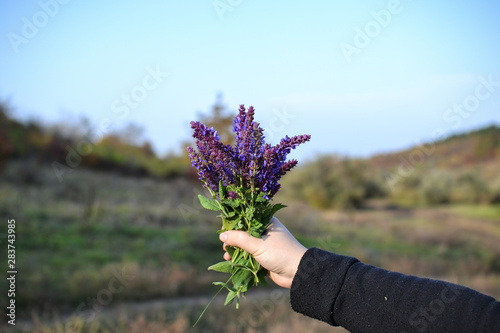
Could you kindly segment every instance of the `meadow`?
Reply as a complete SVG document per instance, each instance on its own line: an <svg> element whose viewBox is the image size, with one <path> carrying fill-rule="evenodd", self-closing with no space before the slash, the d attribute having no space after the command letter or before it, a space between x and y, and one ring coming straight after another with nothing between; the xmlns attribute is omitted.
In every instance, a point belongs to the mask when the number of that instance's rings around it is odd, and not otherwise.
<svg viewBox="0 0 500 333"><path fill-rule="evenodd" d="M17 324L13 327L2 324L1 330L11 332L302 332L346 332L295 313L290 309L288 292L274 285L252 289L237 311L234 306L222 307L224 295L219 295L196 328L191 327L217 288L210 282L224 279L219 273L205 270L207 266L222 260L222 246L215 232L221 227L216 215L202 209L195 198L202 190L197 180L186 177L167 179L127 176L79 167L59 181L50 165L20 159L10 161L5 165L0 181L0 214L3 219L16 219L16 263L19 271L16 288ZM500 206L489 204L450 204L413 206L395 205L385 197L366 200L361 209L342 210L327 208L316 208L284 191L274 199L289 206L276 215L306 247L315 246L342 254L354 256L366 263L403 273L442 279L465 285L500 299ZM6 257L6 224L2 224L0 256ZM4 313L6 299L2 296L0 304ZM0 286L6 291L6 281L2 280Z"/></svg>

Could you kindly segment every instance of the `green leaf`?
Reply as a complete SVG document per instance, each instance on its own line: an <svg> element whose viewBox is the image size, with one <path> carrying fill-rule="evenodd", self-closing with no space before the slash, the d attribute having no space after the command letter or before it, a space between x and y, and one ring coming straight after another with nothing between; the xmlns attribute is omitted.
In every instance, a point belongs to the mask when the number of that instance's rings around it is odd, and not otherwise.
<svg viewBox="0 0 500 333"><path fill-rule="evenodd" d="M238 289L243 286L248 286L249 282L254 280L253 279L253 274L251 271L247 270L241 270L242 269L239 270L233 274L233 278L232 279L234 288Z"/></svg>
<svg viewBox="0 0 500 333"><path fill-rule="evenodd" d="M265 193L263 192L259 192L259 193L255 201L258 202L264 202L268 201L264 198Z"/></svg>
<svg viewBox="0 0 500 333"><path fill-rule="evenodd" d="M238 294L236 292L230 291L227 296L225 301L224 306L231 304L234 300Z"/></svg>
<svg viewBox="0 0 500 333"><path fill-rule="evenodd" d="M228 254L229 254L232 258L235 251L235 247L231 246L226 246L226 250Z"/></svg>
<svg viewBox="0 0 500 333"><path fill-rule="evenodd" d="M215 285L219 285L224 287L228 289L229 291L236 292L236 289L233 288L228 285L226 284L228 283L220 282L214 282L211 284Z"/></svg>
<svg viewBox="0 0 500 333"><path fill-rule="evenodd" d="M261 233L259 231L252 228L253 229L251 229L247 232L252 236L257 238L261 238Z"/></svg>
<svg viewBox="0 0 500 333"><path fill-rule="evenodd" d="M223 218L223 227L224 231L227 231L234 230L236 225L240 224L240 220L233 217L231 218Z"/></svg>
<svg viewBox="0 0 500 333"><path fill-rule="evenodd" d="M244 226L243 222L242 220L238 220L238 222L235 229L237 230L241 230Z"/></svg>
<svg viewBox="0 0 500 333"><path fill-rule="evenodd" d="M219 211L220 209L219 204L216 200L210 199L207 198L202 195L198 195L198 197L202 206L206 209L212 210L215 211Z"/></svg>
<svg viewBox="0 0 500 333"><path fill-rule="evenodd" d="M247 210L245 215L246 215L247 220L250 221L252 220L254 215L255 209L256 208L252 207Z"/></svg>
<svg viewBox="0 0 500 333"><path fill-rule="evenodd" d="M219 180L219 196L221 200L225 199L225 188L224 188L222 180Z"/></svg>
<svg viewBox="0 0 500 333"><path fill-rule="evenodd" d="M252 219L250 230L249 228L248 233L254 237L261 238L262 233L264 232L267 225L262 224L261 222L254 219L253 221Z"/></svg>
<svg viewBox="0 0 500 333"><path fill-rule="evenodd" d="M254 220L259 221L261 221L262 217L262 212L260 208L258 207L255 211L253 216Z"/></svg>
<svg viewBox="0 0 500 333"><path fill-rule="evenodd" d="M208 266L208 270L213 270L219 272L227 273L231 273L233 271L233 267L230 262L226 261L222 262L220 262L209 267Z"/></svg>
<svg viewBox="0 0 500 333"><path fill-rule="evenodd" d="M223 199L222 201L221 199L221 203L232 207L235 208L239 206L241 204L236 200Z"/></svg>
<svg viewBox="0 0 500 333"><path fill-rule="evenodd" d="M248 265L248 260L243 257L242 256L238 262L239 263L231 263L231 265L235 268L244 269L242 270L250 271L251 273L252 269L246 265L247 263ZM247 253L246 251L243 252Z"/></svg>
<svg viewBox="0 0 500 333"><path fill-rule="evenodd" d="M264 286L268 283L267 282L265 278L267 275L268 271L266 269L262 268L258 271L257 275L257 279L256 283L261 283L263 287Z"/></svg>
<svg viewBox="0 0 500 333"><path fill-rule="evenodd" d="M280 203L276 204L275 203L272 207L272 209L270 215L271 217L278 211L283 208L287 207L287 206Z"/></svg>
<svg viewBox="0 0 500 333"><path fill-rule="evenodd" d="M265 209L262 217L261 219L262 223L263 221L264 229L269 225L271 219L276 212L283 208L287 207L287 206L280 204L273 204L275 205L271 205Z"/></svg>
<svg viewBox="0 0 500 333"><path fill-rule="evenodd" d="M263 224L264 223L262 223L258 220L255 219L251 222L252 228L260 230L261 228L262 230Z"/></svg>
<svg viewBox="0 0 500 333"><path fill-rule="evenodd" d="M213 285L216 285L225 286L226 283L224 282L219 282L221 281L217 282L212 282Z"/></svg>
<svg viewBox="0 0 500 333"><path fill-rule="evenodd" d="M235 211L231 211L227 213L222 212L224 213L223 214L216 216L219 217L224 218L230 220L236 219L235 218L236 213Z"/></svg>
<svg viewBox="0 0 500 333"><path fill-rule="evenodd" d="M221 215L217 216L220 217L224 218L229 219L234 217L236 213L235 211L231 211L226 214L228 215Z"/></svg>

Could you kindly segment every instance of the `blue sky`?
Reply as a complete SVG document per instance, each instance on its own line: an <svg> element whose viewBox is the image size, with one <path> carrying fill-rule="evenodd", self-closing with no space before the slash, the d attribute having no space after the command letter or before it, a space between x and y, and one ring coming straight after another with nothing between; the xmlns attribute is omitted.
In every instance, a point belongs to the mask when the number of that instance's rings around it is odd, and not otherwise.
<svg viewBox="0 0 500 333"><path fill-rule="evenodd" d="M190 136L189 121L196 119L198 112L209 110L218 92L222 92L225 104L234 111L240 103L255 106L258 120L266 130L268 138L275 143L283 135L312 134L311 142L301 147L295 157L312 157L317 153L337 153L360 156L401 149L436 137L436 133L452 133L500 122L500 36L500 3L496 1L417 1L413 0L373 1L320 1L304 2L227 0L215 1L98 1L58 0L2 2L0 8L0 98L9 102L18 118L37 118L46 123L75 120L82 115L89 117L96 132L103 134L133 122L145 128L145 137L151 140L160 154L179 148L180 142Z"/></svg>

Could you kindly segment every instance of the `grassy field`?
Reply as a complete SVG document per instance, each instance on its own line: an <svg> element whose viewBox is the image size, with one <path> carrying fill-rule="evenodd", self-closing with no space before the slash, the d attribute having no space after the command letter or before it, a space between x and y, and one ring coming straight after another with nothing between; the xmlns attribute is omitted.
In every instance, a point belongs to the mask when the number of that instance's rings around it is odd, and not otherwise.
<svg viewBox="0 0 500 333"><path fill-rule="evenodd" d="M0 329L15 332L70 332L72 328L90 332L345 332L295 313L290 309L288 293L274 286L251 290L239 310L222 306L224 295L218 298L197 327L191 327L206 303L217 290L210 282L224 279L224 275L207 271L206 267L221 260L223 251L216 232L220 225L216 215L203 210L195 198L201 190L197 182L180 179L161 181L148 178L131 178L79 169L65 175L63 182L59 182L51 168L26 162L17 162L8 164L0 181L0 215L5 220L16 219L16 263L18 270L16 299L18 324L15 330L5 326ZM500 206L446 206L413 209L392 207L383 202L373 202L362 210L347 212L313 209L299 202L283 202L289 206L278 214L279 218L303 244L357 257L364 262L404 273L443 279L468 286L500 299ZM0 233L1 246L0 255L6 258L6 226L5 222ZM6 298L0 297L1 315L5 319ZM6 294L6 280L1 280L2 295Z"/></svg>

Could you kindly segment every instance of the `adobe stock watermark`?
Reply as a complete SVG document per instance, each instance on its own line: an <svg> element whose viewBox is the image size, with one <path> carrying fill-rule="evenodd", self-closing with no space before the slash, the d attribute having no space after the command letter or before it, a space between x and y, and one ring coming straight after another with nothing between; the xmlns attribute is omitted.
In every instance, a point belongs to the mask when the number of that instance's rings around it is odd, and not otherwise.
<svg viewBox="0 0 500 333"><path fill-rule="evenodd" d="M458 287L453 286L448 286L443 289L436 298L429 302L428 307L422 307L412 313L409 319L409 323L411 327L415 329L419 332L427 332L430 324L431 326L445 311L447 306L455 301L460 294ZM401 333L409 333L404 331Z"/></svg>
<svg viewBox="0 0 500 333"><path fill-rule="evenodd" d="M94 298L88 297L78 305L71 318L66 325L66 329L65 332L72 333L77 333L81 331L85 323L89 323L96 319L97 315L102 311L104 307L109 305L113 300L113 296L122 292L129 284L129 283L135 279L135 275L130 275L125 272L125 267L122 267L121 272L120 272L115 269L111 271L111 277L106 287L98 291Z"/></svg>
<svg viewBox="0 0 500 333"><path fill-rule="evenodd" d="M404 10L400 0L390 0L388 3L386 8L378 11L371 11L370 15L373 19L369 21L362 27L354 26L354 32L355 32L352 43L342 42L339 45L341 51L347 63L351 63L353 56L358 55L371 44L371 42L381 34L381 32L391 24L393 17L399 14Z"/></svg>
<svg viewBox="0 0 500 333"><path fill-rule="evenodd" d="M476 85L473 92L465 97L462 101L454 104L444 112L442 118L445 123L449 124L448 128L457 129L462 125L463 121L471 117L475 112L479 110L481 103L489 99L497 90L500 85L500 81L494 81L493 76L490 75L486 78L482 76L478 77ZM435 128L431 133L429 137L423 140L430 143L417 142L418 146L411 151L406 157L399 156L400 163L396 171L385 179L391 190L394 190L395 186L404 178L408 177L414 172L416 168L424 163L428 158L434 154L435 150L435 142L444 138L445 130L442 128Z"/></svg>
<svg viewBox="0 0 500 333"><path fill-rule="evenodd" d="M220 20L223 21L225 16L227 12L232 12L232 11L243 3L243 0L216 0L212 2L212 5L214 9L218 15Z"/></svg>
<svg viewBox="0 0 500 333"><path fill-rule="evenodd" d="M37 3L40 8L41 9L29 17L23 16L21 19L22 25L20 33L10 32L6 35L14 52L18 53L20 46L26 44L38 35L39 31L45 27L59 12L62 6L70 2L70 0L41 0Z"/></svg>
<svg viewBox="0 0 500 333"><path fill-rule="evenodd" d="M286 128L292 121L297 116L293 113L288 112L286 106L281 109L273 109L272 114L268 122L268 126L263 128L265 137L267 142L274 140L275 135L279 135L283 133Z"/></svg>
<svg viewBox="0 0 500 333"><path fill-rule="evenodd" d="M109 130L114 121L122 120L129 116L131 110L138 108L143 101L148 97L151 92L158 88L163 81L169 76L169 73L162 71L159 65L155 67L147 66L144 68L146 73L143 77L141 83L132 87L129 92L121 94L119 98L115 99L111 104L111 111L114 116L101 119L97 127L88 131L76 144L75 147L67 145L65 148L67 152L65 159L65 165L56 161L51 163L54 173L61 183L65 174L71 172L82 163L82 158L92 153L94 146L94 142L104 137Z"/></svg>
<svg viewBox="0 0 500 333"><path fill-rule="evenodd" d="M192 203L193 204L189 205L185 203L178 204L178 210L181 216L184 223L186 224L192 222L192 217L195 216L195 217L199 216L204 209L201 205L199 200L198 195L202 195L206 197L210 197L209 191L204 188L205 192L203 192L197 188L192 189L193 192Z"/></svg>

